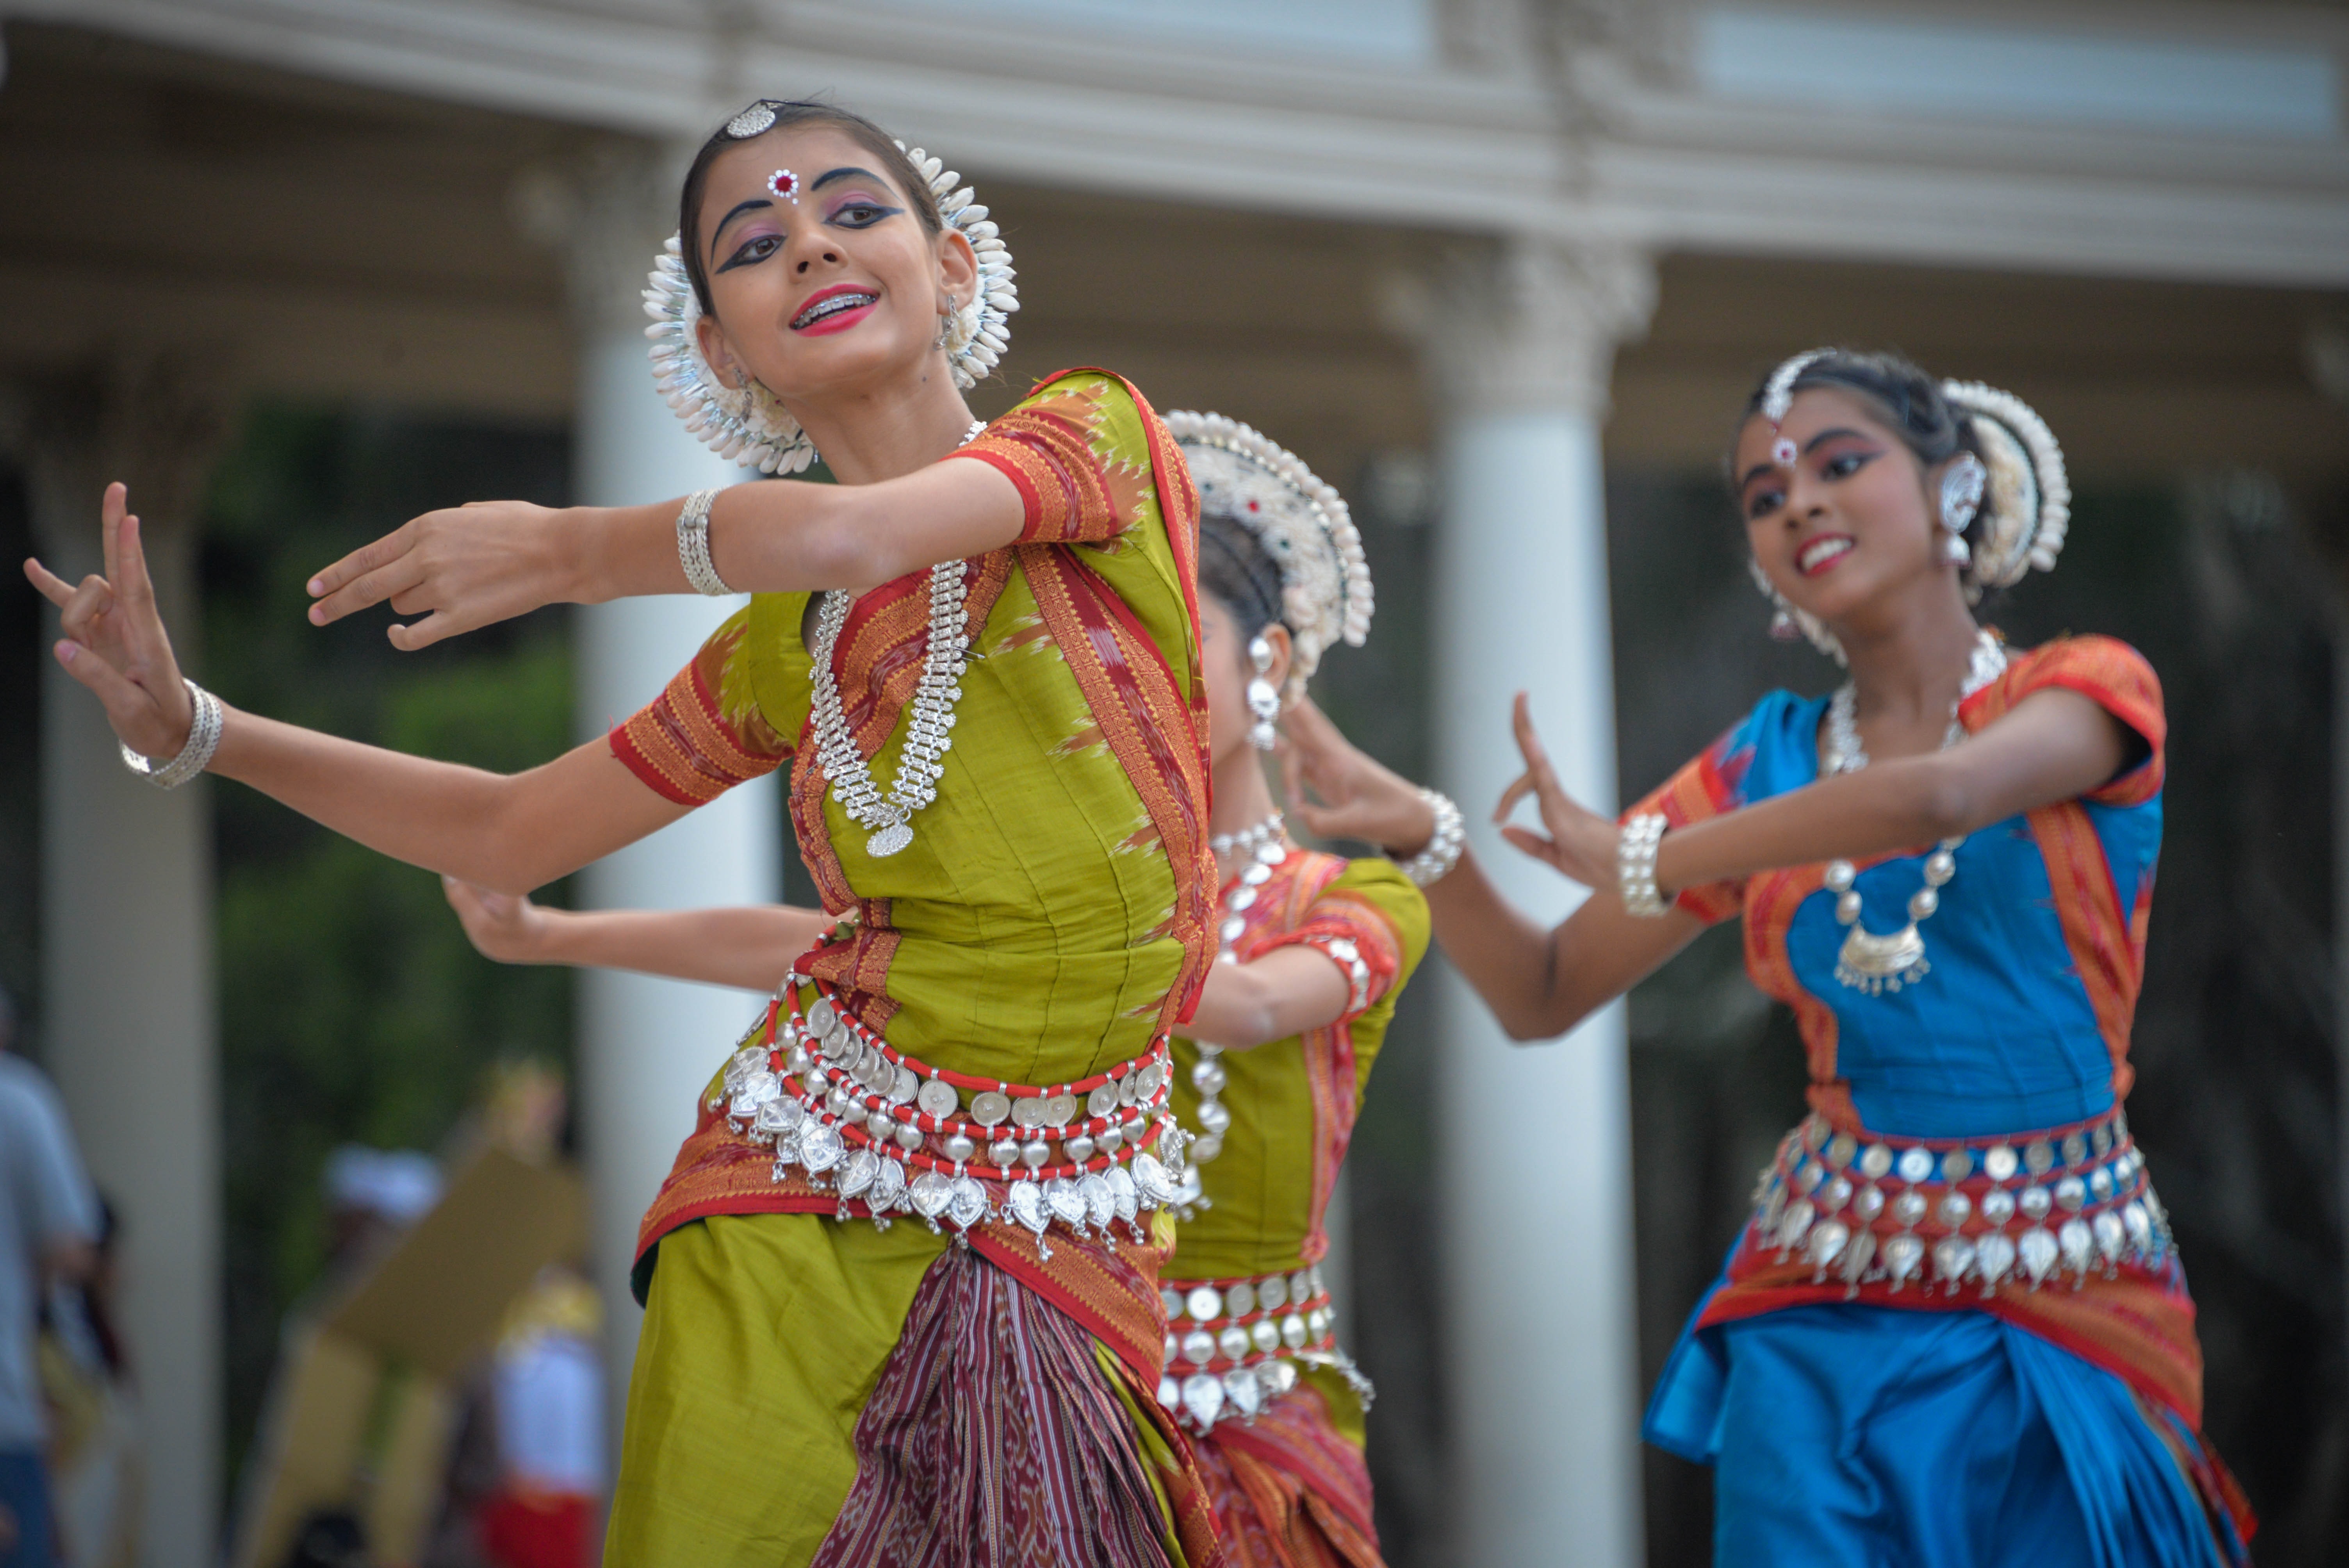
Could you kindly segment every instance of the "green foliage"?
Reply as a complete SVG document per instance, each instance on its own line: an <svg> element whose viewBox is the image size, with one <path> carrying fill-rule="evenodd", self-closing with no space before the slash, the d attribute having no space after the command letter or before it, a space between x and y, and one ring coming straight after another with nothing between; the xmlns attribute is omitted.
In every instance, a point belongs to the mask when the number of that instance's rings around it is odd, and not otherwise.
<svg viewBox="0 0 2349 1568"><path fill-rule="evenodd" d="M434 1150L470 1105L490 1064L520 1056L569 1063L572 986L563 972L497 966L472 953L434 877L333 835L249 790L216 789L219 973L223 1086L230 1448L238 1469L250 1444L285 1312L321 1281L329 1246L318 1176L327 1151L343 1142ZM548 760L570 743L569 659L562 618L543 614L415 655L390 649L378 611L323 630L307 624L305 583L316 569L430 506L501 494L559 502L565 452L559 433L431 425L340 412L264 407L254 411L210 491L202 574L206 675L238 706L397 749L511 772Z"/></svg>

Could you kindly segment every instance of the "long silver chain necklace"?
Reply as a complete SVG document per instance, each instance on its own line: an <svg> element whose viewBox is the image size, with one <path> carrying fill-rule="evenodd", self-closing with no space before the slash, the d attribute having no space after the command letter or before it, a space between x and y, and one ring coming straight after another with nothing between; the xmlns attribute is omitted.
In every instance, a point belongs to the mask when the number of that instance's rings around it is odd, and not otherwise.
<svg viewBox="0 0 2349 1568"><path fill-rule="evenodd" d="M1245 862L1224 898L1225 913L1219 927L1218 964L1237 964L1236 944L1247 930L1247 912L1255 904L1260 889L1289 854L1283 841L1284 815L1277 810L1267 819L1236 833L1211 837L1210 843L1215 853L1240 855ZM1227 1074L1218 1062L1224 1047L1203 1040L1193 1041L1199 1057L1191 1069L1191 1080L1200 1098L1196 1114L1200 1130L1187 1152L1188 1161L1175 1201L1179 1209L1202 1209L1211 1206L1202 1192L1199 1167L1218 1157L1232 1115L1218 1099L1227 1083Z"/></svg>
<svg viewBox="0 0 2349 1568"><path fill-rule="evenodd" d="M866 854L876 859L895 855L913 843L912 816L935 800L956 717L953 710L962 693L957 681L967 669L967 562L954 560L929 568L930 616L922 672L907 709L908 731L888 794L882 794L846 723L833 664L838 641L857 595L844 589L823 592L811 652L813 669L812 713L819 763L833 784L833 794L852 820L867 830ZM966 445L985 430L985 421L974 421L957 446Z"/></svg>
<svg viewBox="0 0 2349 1568"><path fill-rule="evenodd" d="M1940 841L1924 862L1923 885L1908 902L1909 923L1890 934L1869 933L1860 923L1861 898L1855 887L1857 870L1848 859L1830 860L1825 871L1825 885L1837 895L1837 919L1847 928L1834 974L1840 984L1871 995L1896 992L1922 979L1931 969L1919 926L1939 909L1940 892L1956 874L1955 851L1965 841L1963 834ZM1823 771L1835 775L1855 773L1868 767L1869 759L1856 728L1856 683L1847 682L1831 697L1828 714L1828 749ZM1985 630L1978 634L1959 698L1953 703L1941 747L1944 751L1964 740L1966 733L1957 716L1961 703L1997 678L2006 666L2006 655L1999 640Z"/></svg>

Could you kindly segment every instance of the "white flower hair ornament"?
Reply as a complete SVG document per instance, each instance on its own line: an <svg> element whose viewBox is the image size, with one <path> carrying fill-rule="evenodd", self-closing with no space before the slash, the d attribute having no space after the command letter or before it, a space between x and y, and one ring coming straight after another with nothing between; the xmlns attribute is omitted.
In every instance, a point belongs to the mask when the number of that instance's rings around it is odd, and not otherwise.
<svg viewBox="0 0 2349 1568"><path fill-rule="evenodd" d="M2012 587L2032 570L2053 571L2067 535L2071 493L2063 453L2048 426L2033 409L2012 394L1975 382L1946 381L1940 387L1946 401L1969 417L1987 474L1982 529L1961 575L1969 603L1978 603L1986 590Z"/></svg>
<svg viewBox="0 0 2349 1568"><path fill-rule="evenodd" d="M772 474L791 474L805 469L818 456L812 442L774 394L753 377L740 389L727 387L702 355L696 326L703 312L686 269L679 237L672 234L656 261L643 294L655 378L662 396L693 432L724 459ZM1009 343L1008 316L1019 308L1012 258L971 187L957 187L957 175L919 148L909 150L897 144L929 187L941 222L967 237L978 259L978 275L974 298L959 303L941 334L957 387L967 388L995 368ZM759 123L755 106L729 123L727 132L738 139L761 133L773 123L771 110Z"/></svg>
<svg viewBox="0 0 2349 1568"><path fill-rule="evenodd" d="M1344 500L1296 456L1244 423L1213 413L1173 411L1164 419L1184 452L1200 497L1202 513L1227 517L1250 531L1279 571L1282 583L1282 621L1291 634L1293 653L1283 706L1300 698L1325 650L1339 641L1359 647L1366 639L1373 608L1372 583L1360 533Z"/></svg>

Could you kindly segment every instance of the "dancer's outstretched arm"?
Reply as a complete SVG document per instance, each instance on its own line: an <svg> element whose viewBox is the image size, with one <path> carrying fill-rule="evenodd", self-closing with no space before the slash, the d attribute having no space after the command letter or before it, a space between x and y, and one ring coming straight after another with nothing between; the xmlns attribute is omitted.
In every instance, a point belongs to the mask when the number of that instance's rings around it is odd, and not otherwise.
<svg viewBox="0 0 2349 1568"><path fill-rule="evenodd" d="M676 524L685 503L681 498L641 506L550 509L517 501L482 502L424 514L327 567L311 581L311 621L321 625L387 599L396 614L423 618L388 630L393 645L408 651L554 603L597 603L624 597L692 592L679 562ZM723 490L711 505L709 537L713 563L723 582L742 592L865 589L940 561L966 558L1016 542L1025 521L1025 502L1010 479L985 462L943 460L897 478L859 486L780 480L738 485Z"/></svg>
<svg viewBox="0 0 2349 1568"><path fill-rule="evenodd" d="M2097 789L2119 773L2141 742L2099 704L2066 689L2036 691L1961 746L1930 756L1887 760L1668 832L1658 853L1657 884L1668 891L1836 858L1862 859L1949 837ZM1494 888L1471 852L1427 892L1436 939L1516 1039L1542 1039L1561 1034L1664 964L1702 931L1702 922L1676 908L1659 920L1632 917L1616 894L1618 825L1572 800L1558 784L1520 694L1514 726L1526 771L1506 790L1494 814L1501 821L1526 794L1536 798L1547 834L1506 825L1502 832L1515 847L1595 890L1593 898L1547 933ZM1309 703L1288 714L1286 766L1293 810L1312 832L1414 852L1433 834L1433 817L1413 786L1358 750Z"/></svg>
<svg viewBox="0 0 2349 1568"><path fill-rule="evenodd" d="M773 992L784 983L796 958L832 928L833 922L816 911L783 905L720 907L682 911L568 911L540 907L524 895L500 892L452 877L443 877L444 891L476 950L501 963L613 968L756 991Z"/></svg>
<svg viewBox="0 0 2349 1568"><path fill-rule="evenodd" d="M770 992L782 985L796 957L832 927L833 921L817 911L781 905L688 910L571 912L541 907L523 896L498 892L444 876L444 891L477 951L499 962L614 968ZM1310 947L1285 946L1246 965L1217 964L1211 969L1197 1012L1185 1032L1239 1051L1327 1025L1341 1017L1350 999L1349 981L1332 960Z"/></svg>
<svg viewBox="0 0 2349 1568"><path fill-rule="evenodd" d="M339 832L396 859L516 892L554 880L674 821L689 809L666 800L630 773L601 741L588 743L537 769L510 777L369 747L236 711L223 705L223 728L210 770L243 781ZM193 712L155 601L124 486L114 484L107 491L101 511L106 573L69 585L31 560L26 575L60 610L64 638L54 650L62 665L102 702L115 733L134 750L155 760L176 757L186 744Z"/></svg>

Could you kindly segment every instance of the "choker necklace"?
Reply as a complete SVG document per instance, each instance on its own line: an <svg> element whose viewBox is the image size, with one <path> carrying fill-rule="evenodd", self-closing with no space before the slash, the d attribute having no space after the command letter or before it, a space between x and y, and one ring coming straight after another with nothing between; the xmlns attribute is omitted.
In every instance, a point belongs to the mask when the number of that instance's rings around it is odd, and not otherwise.
<svg viewBox="0 0 2349 1568"><path fill-rule="evenodd" d="M833 786L832 793L852 820L867 830L866 854L876 859L895 855L913 843L912 816L935 799L951 736L969 640L967 624L967 563L957 560L929 568L930 618L922 674L907 710L908 730L892 788L883 796L846 724L833 660L855 594L843 589L823 592L811 652L813 669L812 715L819 761ZM985 421L975 420L957 447L967 445L986 429Z"/></svg>
<svg viewBox="0 0 2349 1568"><path fill-rule="evenodd" d="M1890 934L1870 933L1860 923L1861 898L1855 887L1857 870L1848 859L1829 861L1823 881L1837 897L1837 919L1847 928L1834 974L1840 984L1871 995L1898 991L1922 979L1930 968L1919 926L1938 910L1940 889L1955 876L1955 853L1966 835L1943 839L1925 860L1922 887L1908 901L1909 923ZM1856 684L1848 681L1834 694L1828 711L1828 748L1823 769L1828 775L1857 773L1869 764L1856 726ZM1987 631L1978 633L1959 698L1952 705L1941 748L1945 750L1965 739L1966 733L1957 716L1961 704L1998 677L2007 666L2002 645Z"/></svg>

